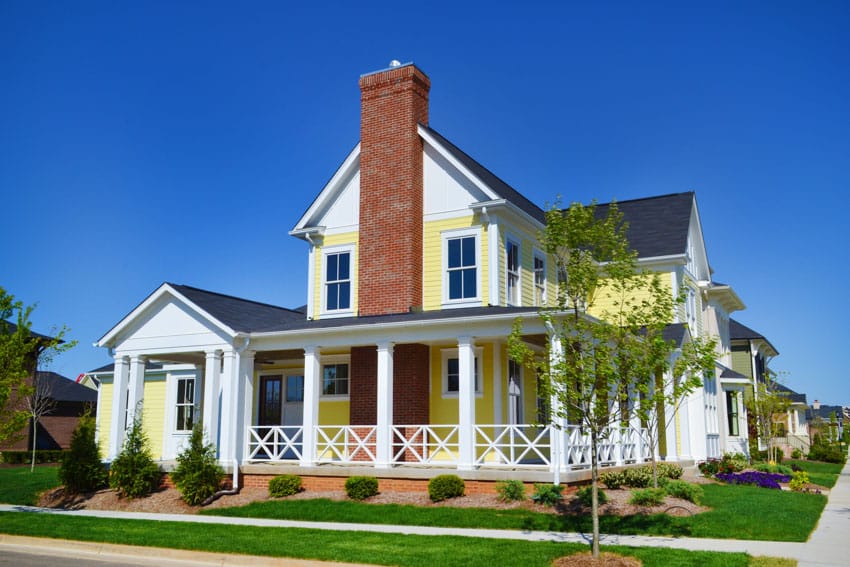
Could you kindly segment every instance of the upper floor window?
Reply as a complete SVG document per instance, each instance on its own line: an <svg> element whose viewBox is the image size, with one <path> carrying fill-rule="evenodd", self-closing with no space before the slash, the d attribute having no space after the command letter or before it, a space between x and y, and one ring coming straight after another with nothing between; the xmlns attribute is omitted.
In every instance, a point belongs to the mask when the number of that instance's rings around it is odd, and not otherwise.
<svg viewBox="0 0 850 567"><path fill-rule="evenodd" d="M535 306L544 306L546 303L546 267L545 258L539 253L535 251L533 260L534 288L534 302Z"/></svg>
<svg viewBox="0 0 850 567"><path fill-rule="evenodd" d="M444 264L445 268L444 283L444 302L466 302L479 299L478 285L479 269L478 265L479 251L479 235L478 231L466 230L448 233L444 237Z"/></svg>
<svg viewBox="0 0 850 567"><path fill-rule="evenodd" d="M195 402L195 377L178 377L177 382L176 411L175 431L191 431L194 424Z"/></svg>
<svg viewBox="0 0 850 567"><path fill-rule="evenodd" d="M506 254L506 301L508 305L520 305L520 248L518 244L511 240L506 240L505 248Z"/></svg>
<svg viewBox="0 0 850 567"><path fill-rule="evenodd" d="M325 255L324 286L324 312L343 312L352 310L351 299L352 290L351 265L352 252L350 248L343 250L328 251Z"/></svg>
<svg viewBox="0 0 850 567"><path fill-rule="evenodd" d="M688 288L686 300L685 304L686 320L691 335L695 337L698 335L697 318L697 307L696 294L693 289Z"/></svg>

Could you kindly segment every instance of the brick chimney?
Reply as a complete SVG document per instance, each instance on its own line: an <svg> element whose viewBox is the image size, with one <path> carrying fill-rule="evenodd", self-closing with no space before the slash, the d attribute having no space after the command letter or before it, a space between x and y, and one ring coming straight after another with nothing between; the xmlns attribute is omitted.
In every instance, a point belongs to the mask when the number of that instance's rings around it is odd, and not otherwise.
<svg viewBox="0 0 850 567"><path fill-rule="evenodd" d="M365 316L408 312L422 306L423 144L417 130L418 123L428 124L428 95L431 83L426 75L412 64L401 65L394 61L388 69L362 76L359 81L361 96L360 197L358 299L359 316Z"/></svg>

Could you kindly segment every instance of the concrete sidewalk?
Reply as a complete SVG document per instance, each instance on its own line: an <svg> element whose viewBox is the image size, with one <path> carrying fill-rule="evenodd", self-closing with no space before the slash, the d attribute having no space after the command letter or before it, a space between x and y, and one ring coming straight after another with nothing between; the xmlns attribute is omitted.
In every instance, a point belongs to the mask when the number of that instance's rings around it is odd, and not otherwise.
<svg viewBox="0 0 850 567"><path fill-rule="evenodd" d="M814 532L807 543L799 543L720 539L660 537L650 536L602 535L602 545L612 545L665 547L697 551L744 552L754 556L784 557L798 559L800 567L840 567L850 565L850 463L843 469L834 488L830 492L828 503ZM163 514L90 510L61 510L9 505L0 505L0 512L23 512L133 520L145 520L287 528L295 528L436 536L446 535L514 540L589 543L590 534L551 532L454 528L296 521L175 514Z"/></svg>

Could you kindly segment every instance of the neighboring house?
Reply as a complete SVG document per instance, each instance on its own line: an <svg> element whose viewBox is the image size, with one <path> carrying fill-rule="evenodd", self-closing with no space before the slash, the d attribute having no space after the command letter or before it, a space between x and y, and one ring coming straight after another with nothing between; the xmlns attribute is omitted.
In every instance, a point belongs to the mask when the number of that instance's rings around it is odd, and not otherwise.
<svg viewBox="0 0 850 567"><path fill-rule="evenodd" d="M200 418L222 464L239 466L245 474L274 474L288 463L304 475L345 475L322 464L365 465L384 475L428 478L435 467L486 480L503 478L507 469L540 481L589 464L588 440L577 427L564 423L559 430L549 426L545 400L538 400L536 377L507 357L506 339L518 318L529 343L543 345L550 339L537 310L555 301L557 274L535 238L544 225L544 212L429 126L428 110L429 79L410 63L365 75L360 80L362 110L361 139L290 232L308 245L308 295L305 307L290 309L165 282L102 337L97 344L114 352L114 365L88 373L100 382L98 424L100 445L109 460L120 451L126 426L139 406L155 457L169 466L189 436L193 424ZM693 335L719 336L719 358L729 362L728 314L744 306L729 287L713 283L693 192L619 203L642 267L661 272L672 293L689 290L687 303L671 317L670 337L682 344ZM717 457L728 439L721 414L724 377L720 370L669 419L663 453L669 461ZM636 463L648 457L644 434L636 421L607 442L600 459L606 464Z"/></svg>
<svg viewBox="0 0 850 567"><path fill-rule="evenodd" d="M790 457L793 450L798 449L804 453L808 452L810 445L810 437L806 415L809 408L805 394L798 393L775 381L772 386L774 390L786 398L789 404L784 417L776 421L777 429L775 443L782 448L786 458Z"/></svg>
<svg viewBox="0 0 850 567"><path fill-rule="evenodd" d="M71 435L79 422L79 418L87 411L96 412L97 392L78 384L74 381L54 372L46 371L38 371L35 377L52 403L52 409L38 420L36 446L37 450L53 450L69 448ZM7 450L27 451L32 449L33 444L32 433L32 420L15 443L2 447Z"/></svg>
<svg viewBox="0 0 850 567"><path fill-rule="evenodd" d="M845 428L850 421L850 408L842 406L823 405L816 399L805 412L807 422L810 436L813 436L818 433L828 435L834 442L843 436Z"/></svg>

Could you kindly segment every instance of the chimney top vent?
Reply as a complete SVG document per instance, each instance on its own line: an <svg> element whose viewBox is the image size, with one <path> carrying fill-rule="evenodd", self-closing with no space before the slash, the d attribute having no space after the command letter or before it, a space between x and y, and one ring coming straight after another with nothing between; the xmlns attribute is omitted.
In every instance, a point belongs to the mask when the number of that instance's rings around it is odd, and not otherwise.
<svg viewBox="0 0 850 567"><path fill-rule="evenodd" d="M398 60L394 60L396 59L392 60L391 60L389 64L389 68L396 68L401 66L401 62Z"/></svg>

